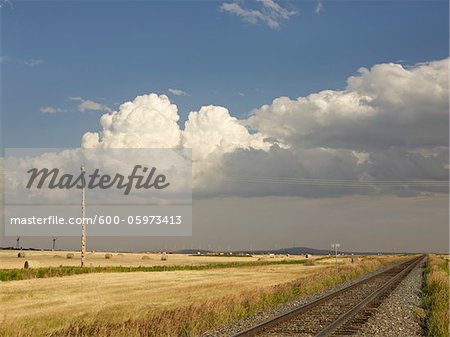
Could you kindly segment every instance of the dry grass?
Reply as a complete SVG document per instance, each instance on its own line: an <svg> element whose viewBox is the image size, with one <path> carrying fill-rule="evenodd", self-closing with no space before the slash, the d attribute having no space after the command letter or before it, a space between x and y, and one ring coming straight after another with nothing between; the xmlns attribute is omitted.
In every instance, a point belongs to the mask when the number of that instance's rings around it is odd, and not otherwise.
<svg viewBox="0 0 450 337"><path fill-rule="evenodd" d="M119 266L89 267L73 267L69 266L51 267L40 267L35 261L31 262L32 266L28 269L0 269L0 281L12 281L39 278L65 277L74 275L94 273L115 273L122 272L126 273L139 272L163 272L168 271L203 270L233 268L244 268L275 265L306 265L307 260L272 260L268 261L233 262L225 262L194 265L176 265L162 266L158 265L150 266L128 267Z"/></svg>
<svg viewBox="0 0 450 337"><path fill-rule="evenodd" d="M424 302L426 313L426 324L428 336L437 337L445 337L449 336L449 318L450 314L449 303L449 263L447 258L429 254L427 266L425 272Z"/></svg>
<svg viewBox="0 0 450 337"><path fill-rule="evenodd" d="M194 336L207 330L235 319L244 317L260 309L300 296L312 293L354 277L399 258L375 257L366 259L362 262L340 266L338 273L333 268L318 264L314 266L290 265L280 265L196 271L180 271L153 273L121 273L77 275L69 277L4 282L0 284L0 312L1 324L0 335L5 336L88 336Z"/></svg>
<svg viewBox="0 0 450 337"><path fill-rule="evenodd" d="M124 253L116 254L112 252L92 252L87 254L86 259L86 266L92 267L127 266L133 267L146 266L193 265L191 264L199 265L224 262L253 262L264 256L256 255L251 257L229 256L191 256L184 254L167 254L167 261L161 261L162 254L158 253L146 253L145 255L149 256L148 260L142 260L143 253ZM80 252L64 251L50 252L52 251L27 251L26 256L27 260L36 262L42 267L59 267L60 265L69 266L80 266ZM0 269L11 269L23 267L23 260L17 258L18 251L0 251ZM278 261L289 259L304 259L304 256L291 256L287 258L283 255L269 260ZM113 258L109 259L105 259L105 254L114 254ZM66 258L67 254L74 254L70 260Z"/></svg>

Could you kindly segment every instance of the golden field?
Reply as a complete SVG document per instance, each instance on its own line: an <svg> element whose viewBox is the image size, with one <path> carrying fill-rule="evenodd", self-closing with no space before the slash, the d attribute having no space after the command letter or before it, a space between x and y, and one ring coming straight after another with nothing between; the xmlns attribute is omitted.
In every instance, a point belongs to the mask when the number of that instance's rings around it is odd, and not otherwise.
<svg viewBox="0 0 450 337"><path fill-rule="evenodd" d="M6 336L195 336L204 331L272 305L303 295L309 294L392 262L401 257L367 257L351 263L349 258L340 260L339 272L331 265L333 258L318 259L315 265L275 265L189 271L106 273L97 273L37 279L0 282L0 318L1 324L0 335ZM121 264L135 265L169 263L189 264L215 262L232 262L229 259L255 261L262 258L273 260L269 257L202 257L182 255L169 255L169 261L161 261L160 254L147 254L151 259L141 260L143 254L114 254L111 259L105 259L103 252L88 255L88 262L96 265ZM17 258L17 252L3 252L0 258L0 268L10 268L27 260L39 262L43 266L54 265L54 259L58 260L55 265L80 262L75 258L70 260L52 256L65 254L61 252L26 252L26 258ZM290 257L277 257L277 259L290 259L305 257Z"/></svg>
<svg viewBox="0 0 450 337"><path fill-rule="evenodd" d="M148 266L171 265L181 265L204 264L222 262L248 262L261 260L270 260L278 261L288 258L283 255L275 255L274 257L264 256L251 256L247 257L239 256L192 256L185 254L167 254L167 261L161 261L161 253L126 253L104 252L88 252L86 256L86 266L94 267L117 266ZM17 258L18 251L0 251L0 269L23 268L24 261L28 261L33 268L44 267L57 267L61 265L68 266L80 266L80 252L64 251L24 251L26 258ZM289 259L303 259L305 256L289 256ZM72 259L67 259L67 254L75 254ZM105 258L105 254L113 254L109 260Z"/></svg>

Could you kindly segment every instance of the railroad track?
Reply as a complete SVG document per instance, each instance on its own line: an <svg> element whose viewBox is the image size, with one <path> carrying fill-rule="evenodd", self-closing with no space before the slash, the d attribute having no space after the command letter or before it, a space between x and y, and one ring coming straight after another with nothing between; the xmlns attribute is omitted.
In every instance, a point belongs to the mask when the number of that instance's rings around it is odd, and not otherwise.
<svg viewBox="0 0 450 337"><path fill-rule="evenodd" d="M398 264L388 269L375 274L368 278L336 291L281 315L274 317L232 336L233 337L247 337L251 336L268 337L298 336L303 337L345 336L356 335L366 321L383 301L425 256L419 256Z"/></svg>

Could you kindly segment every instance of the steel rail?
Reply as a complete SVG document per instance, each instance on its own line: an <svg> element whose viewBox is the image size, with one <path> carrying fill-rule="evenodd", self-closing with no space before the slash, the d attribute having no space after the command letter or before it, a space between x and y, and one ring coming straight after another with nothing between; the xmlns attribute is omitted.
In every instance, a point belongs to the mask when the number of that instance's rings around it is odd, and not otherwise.
<svg viewBox="0 0 450 337"><path fill-rule="evenodd" d="M385 270L380 271L367 278L340 289L336 290L317 299L293 309L289 311L263 321L245 330L238 332L230 337L244 337L257 336L259 333L270 330L272 328L290 320L295 317L304 313L307 313L309 310L329 301L341 294L358 287L372 280L381 275L394 271L399 267L403 266L405 267L380 288L379 288L368 297L370 297L383 288L392 281L401 275L407 274L411 270L425 257L423 256L396 264ZM344 320L346 321L359 310L356 310L350 314L351 309L343 315L338 318L342 323L340 324L336 324L335 328L330 327L333 331L344 324ZM364 300L357 304L358 307L361 303L360 309L364 306L361 302L364 302ZM319 335L323 337L327 335Z"/></svg>
<svg viewBox="0 0 450 337"><path fill-rule="evenodd" d="M367 305L387 292L391 286L395 285L396 281L401 281L422 259L422 258L415 261L409 265L384 284L383 286L373 292L368 296L352 308L340 316L333 322L319 332L315 337L325 337L330 335L340 327L349 321L351 317L352 317L359 312L364 309Z"/></svg>

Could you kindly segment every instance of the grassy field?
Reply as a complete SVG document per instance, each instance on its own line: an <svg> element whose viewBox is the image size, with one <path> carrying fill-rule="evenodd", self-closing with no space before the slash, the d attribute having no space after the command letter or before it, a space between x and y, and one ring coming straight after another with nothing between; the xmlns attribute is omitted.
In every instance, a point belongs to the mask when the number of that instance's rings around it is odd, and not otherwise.
<svg viewBox="0 0 450 337"><path fill-rule="evenodd" d="M250 261L248 262L216 262L207 264L175 265L162 266L158 265L154 266L140 266L136 267L118 266L86 267L65 266L53 267L26 268L22 269L0 269L0 281L10 281L31 279L38 278L62 277L82 274L103 273L122 273L145 272L189 271L195 271L215 269L236 268L244 268L261 266L282 265L315 265L314 260L299 259L287 260Z"/></svg>
<svg viewBox="0 0 450 337"><path fill-rule="evenodd" d="M86 267L80 269L80 254L72 252L62 252L63 254L52 254L55 252L39 252L33 251L29 252L5 251L0 253L0 281L25 280L23 279L58 277L94 273L135 272L149 272L195 270L247 267L254 266L266 266L280 264L299 264L312 265L317 263L324 265L335 264L335 260L327 256L317 256L306 258L302 256L274 255L246 256L226 255L222 256L208 255L154 254L104 253L89 253ZM344 264L352 259L348 256L341 256L337 260L338 264ZM55 260L63 263L56 265ZM23 268L25 264L29 268ZM64 261L62 256L66 256Z"/></svg>
<svg viewBox="0 0 450 337"><path fill-rule="evenodd" d="M162 254L150 253L141 253L137 254L133 253L97 252L87 253L87 266L91 267L120 266L138 267L139 266L158 266L204 264L224 262L246 262L266 260L270 260L279 261L288 258L284 255L264 256L251 256L247 257L231 256L192 256L184 254L167 254L167 261L161 261ZM33 268L44 267L57 267L61 265L68 266L79 266L80 262L80 252L56 251L24 251L25 258L17 258L18 251L0 251L0 269L22 268L25 260L30 262L30 264ZM289 259L303 259L305 256L289 256ZM105 254L112 254L112 258L106 259ZM72 258L68 259L66 254L74 254Z"/></svg>
<svg viewBox="0 0 450 337"><path fill-rule="evenodd" d="M82 274L64 277L0 282L0 310L0 336L193 336L212 328L238 318L244 317L260 309L303 295L311 293L374 269L399 258L385 257L372 257L363 259L351 264L349 259L342 259L338 271L326 264L331 262L329 258L321 259L312 265L291 264L242 266L238 268L191 270L152 273L144 272ZM204 263L216 258L180 256L178 261L184 265ZM132 265L142 263L125 254L122 258ZM253 257L249 261L257 262L259 257ZM42 256L37 256L45 266ZM114 257L106 262L112 263ZM140 258L141 254L133 258Z"/></svg>
<svg viewBox="0 0 450 337"><path fill-rule="evenodd" d="M449 304L449 257L445 256L429 255L425 273L424 301L426 314L426 324L428 336L435 337L449 337L449 317L450 313Z"/></svg>

